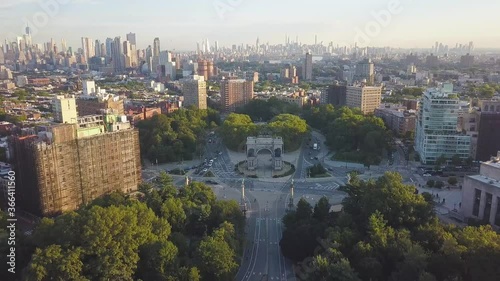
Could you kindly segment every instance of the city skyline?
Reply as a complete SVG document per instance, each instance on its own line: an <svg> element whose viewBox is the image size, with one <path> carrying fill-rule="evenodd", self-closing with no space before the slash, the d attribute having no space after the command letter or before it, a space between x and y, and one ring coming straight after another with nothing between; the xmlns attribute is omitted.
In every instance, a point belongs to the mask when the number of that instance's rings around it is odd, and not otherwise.
<svg viewBox="0 0 500 281"><path fill-rule="evenodd" d="M357 4L345 3L341 6L314 0L306 7L297 1L276 0L271 3L260 1L240 1L218 0L199 3L189 0L178 3L160 3L150 0L141 1L141 5L111 1L89 0L46 0L42 1L28 0L18 1L8 0L1 4L0 21L4 27L0 33L1 39L22 35L27 23L33 29L33 41L38 43L47 42L52 38L57 42L64 38L73 49L81 47L81 38L86 37L103 41L108 37L124 36L130 32L137 34L137 47L142 50L153 43L153 39L159 37L163 49L189 51L196 51L196 43L209 37L211 43L218 41L220 46L230 46L234 44L254 44L257 37L261 43L279 44L285 42L285 34L293 41L297 38L303 44L314 44L317 36L318 43L346 46L353 45L357 42L359 46L389 46L405 48L431 48L436 40L452 47L457 43L465 44L473 40L478 48L500 48L500 36L494 34L500 27L500 22L489 20L500 7L500 3L489 3L489 9L462 1L454 1L452 7L446 3L436 3L426 0L418 2L389 0L365 1L362 10ZM459 30L458 35L448 35L449 30ZM455 19L468 18L467 22ZM287 12L276 13L279 9Z"/></svg>

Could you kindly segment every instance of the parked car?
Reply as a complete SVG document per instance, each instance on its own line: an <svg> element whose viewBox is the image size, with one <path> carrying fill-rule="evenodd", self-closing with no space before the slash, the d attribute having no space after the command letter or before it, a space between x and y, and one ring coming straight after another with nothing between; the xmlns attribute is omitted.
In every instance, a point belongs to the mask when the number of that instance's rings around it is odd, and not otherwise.
<svg viewBox="0 0 500 281"><path fill-rule="evenodd" d="M205 173L209 170L205 168L205 169L202 170L202 173Z"/></svg>
<svg viewBox="0 0 500 281"><path fill-rule="evenodd" d="M428 173L426 173L422 175L424 176L422 177L431 177L432 175Z"/></svg>

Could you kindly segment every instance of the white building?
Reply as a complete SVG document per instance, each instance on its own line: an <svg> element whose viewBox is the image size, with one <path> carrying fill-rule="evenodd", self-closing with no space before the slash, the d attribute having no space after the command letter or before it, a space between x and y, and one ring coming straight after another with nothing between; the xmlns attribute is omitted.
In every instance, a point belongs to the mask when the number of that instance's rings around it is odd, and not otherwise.
<svg viewBox="0 0 500 281"><path fill-rule="evenodd" d="M434 164L437 159L442 155L449 159L456 155L465 160L470 156L471 144L471 137L458 130L458 120L460 108L460 101L457 96L452 93L454 85L446 84L436 88L428 89L424 94L422 99L416 127L416 150L419 154L423 164Z"/></svg>
<svg viewBox="0 0 500 281"><path fill-rule="evenodd" d="M87 80L82 82L83 94L85 95L89 95L94 94L96 93L96 89L95 82L93 81Z"/></svg>
<svg viewBox="0 0 500 281"><path fill-rule="evenodd" d="M462 214L465 218L471 218L490 223L495 229L500 230L500 153L499 151L497 157L493 157L490 162L482 162L479 175L469 176L465 178L462 190L462 206L461 210Z"/></svg>
<svg viewBox="0 0 500 281"><path fill-rule="evenodd" d="M54 121L61 123L65 123L76 124L78 119L77 114L76 100L74 96L65 96L61 95L55 97L53 101L53 105Z"/></svg>

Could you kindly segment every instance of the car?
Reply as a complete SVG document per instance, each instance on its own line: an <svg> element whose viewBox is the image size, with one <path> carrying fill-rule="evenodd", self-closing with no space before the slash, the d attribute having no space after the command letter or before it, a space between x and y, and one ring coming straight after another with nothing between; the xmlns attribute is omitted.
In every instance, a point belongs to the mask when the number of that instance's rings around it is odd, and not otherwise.
<svg viewBox="0 0 500 281"><path fill-rule="evenodd" d="M314 160L314 157L310 157L310 160Z"/></svg>
<svg viewBox="0 0 500 281"><path fill-rule="evenodd" d="M316 160L320 160L319 159L317 156L313 158Z"/></svg>
<svg viewBox="0 0 500 281"><path fill-rule="evenodd" d="M208 181L205 181L205 183L213 185L218 185L219 183L215 181L210 180L206 180Z"/></svg>
<svg viewBox="0 0 500 281"><path fill-rule="evenodd" d="M212 167L213 163L209 163L208 166L208 167Z"/></svg>
<svg viewBox="0 0 500 281"><path fill-rule="evenodd" d="M424 176L422 177L431 177L432 175L428 173L426 173L422 175Z"/></svg>
<svg viewBox="0 0 500 281"><path fill-rule="evenodd" d="M222 152L219 152L218 155L222 155Z"/></svg>
<svg viewBox="0 0 500 281"><path fill-rule="evenodd" d="M209 170L206 168L202 170L202 173L205 173Z"/></svg>

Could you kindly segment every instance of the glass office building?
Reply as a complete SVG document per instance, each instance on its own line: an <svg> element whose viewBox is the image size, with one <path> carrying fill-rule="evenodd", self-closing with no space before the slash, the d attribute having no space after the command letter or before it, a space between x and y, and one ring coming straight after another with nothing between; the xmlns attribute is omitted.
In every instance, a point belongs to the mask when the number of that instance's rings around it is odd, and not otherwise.
<svg viewBox="0 0 500 281"><path fill-rule="evenodd" d="M419 154L423 164L434 164L439 157L443 154L447 159L451 159L454 155L458 155L463 159L467 159L470 155L471 137L458 130L458 119L460 107L458 97L452 93L452 84L446 84L436 88L428 89L424 94L421 102L416 131L416 150Z"/></svg>

